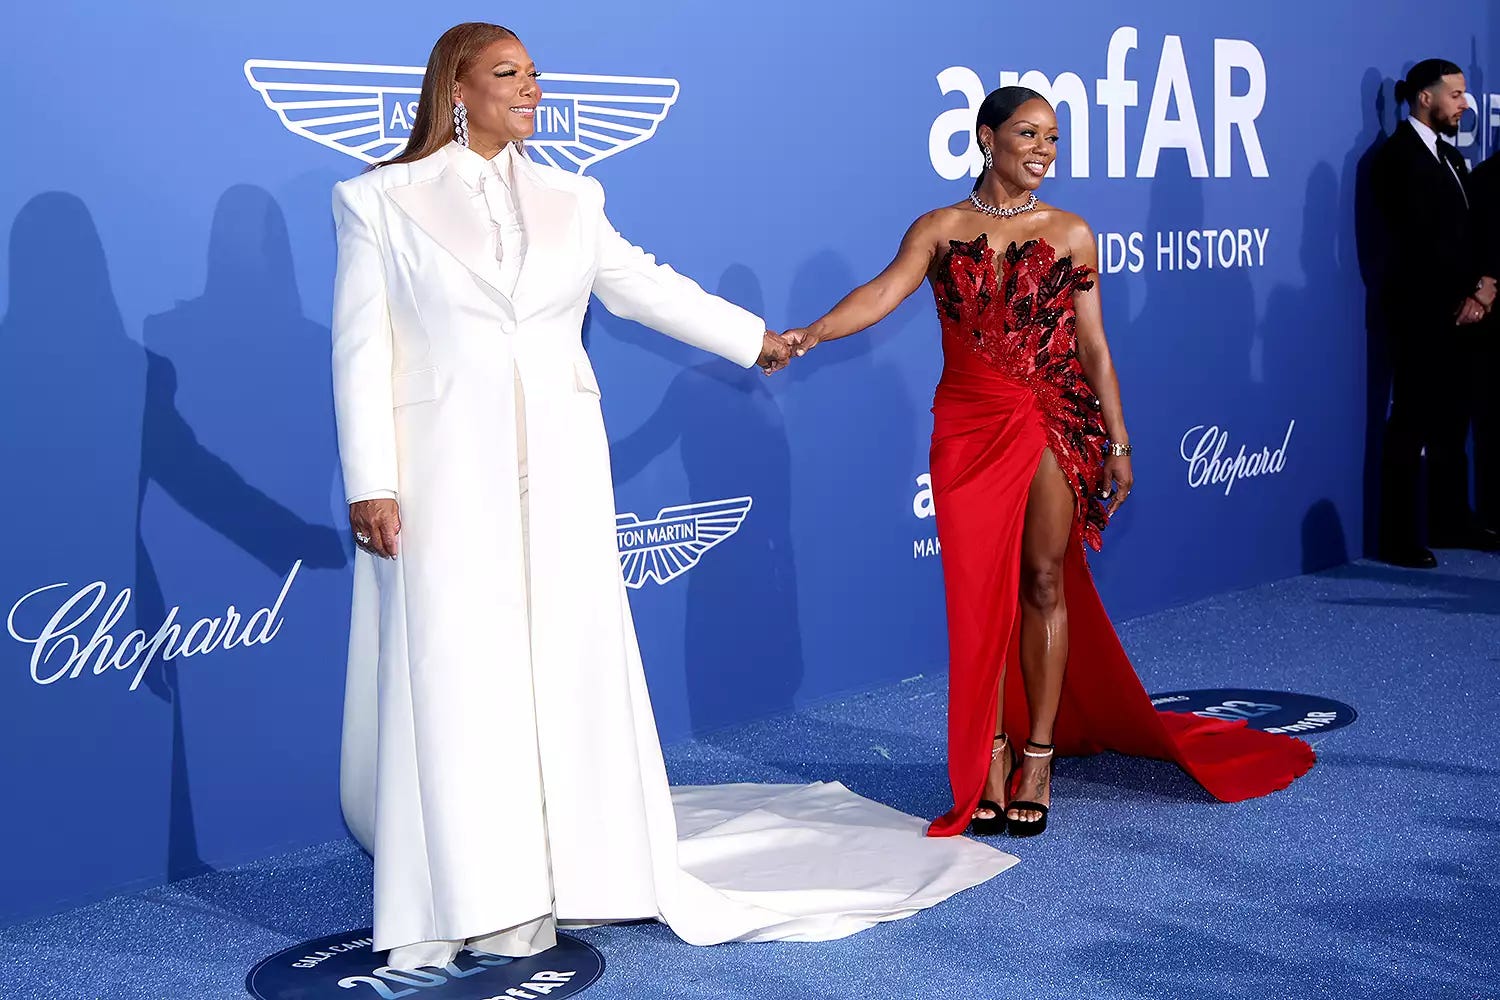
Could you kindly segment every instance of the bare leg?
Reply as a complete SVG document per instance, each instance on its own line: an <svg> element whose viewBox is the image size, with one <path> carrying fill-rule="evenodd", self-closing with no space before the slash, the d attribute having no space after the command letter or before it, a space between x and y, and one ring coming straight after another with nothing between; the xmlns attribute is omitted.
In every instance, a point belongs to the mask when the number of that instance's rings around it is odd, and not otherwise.
<svg viewBox="0 0 1500 1000"><path fill-rule="evenodd" d="M1072 533L1075 507L1074 497L1050 449L1044 452L1030 490L1023 538L1020 595L1020 663L1031 723L1030 741L1051 745L1068 653L1068 621L1063 589L1063 562ZM1050 758L1022 757L1015 799L1050 804ZM1007 817L1032 822L1042 818L1038 811L1007 809Z"/></svg>

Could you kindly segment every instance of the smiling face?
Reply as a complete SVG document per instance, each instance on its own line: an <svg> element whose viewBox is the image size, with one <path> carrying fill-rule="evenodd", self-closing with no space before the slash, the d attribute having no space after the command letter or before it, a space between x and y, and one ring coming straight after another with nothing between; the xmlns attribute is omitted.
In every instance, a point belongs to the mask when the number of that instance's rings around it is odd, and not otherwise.
<svg viewBox="0 0 1500 1000"><path fill-rule="evenodd" d="M459 73L452 98L467 109L470 147L490 156L511 142L529 138L535 131L535 111L542 94L535 65L518 39L505 38L489 44L463 73Z"/></svg>
<svg viewBox="0 0 1500 1000"><path fill-rule="evenodd" d="M1037 189L1057 155L1058 127L1055 112L1045 100L1031 100L1020 105L1008 119L993 129L980 129L980 140L990 148L993 161L991 171L1007 190L1033 191Z"/></svg>

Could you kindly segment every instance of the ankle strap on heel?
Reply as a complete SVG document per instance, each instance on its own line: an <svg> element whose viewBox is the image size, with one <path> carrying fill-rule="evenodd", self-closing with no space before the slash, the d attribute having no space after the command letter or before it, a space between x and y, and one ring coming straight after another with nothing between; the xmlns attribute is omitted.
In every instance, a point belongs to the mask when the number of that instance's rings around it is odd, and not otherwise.
<svg viewBox="0 0 1500 1000"><path fill-rule="evenodd" d="M1028 757L1041 759L1053 757L1056 745L1039 743L1028 739L1023 750L1023 754ZM1040 753L1033 752L1032 747L1045 751Z"/></svg>
<svg viewBox="0 0 1500 1000"><path fill-rule="evenodd" d="M1004 733L998 733L994 738L994 742L991 755L993 761L996 758L1003 752L1009 748L1008 736Z"/></svg>

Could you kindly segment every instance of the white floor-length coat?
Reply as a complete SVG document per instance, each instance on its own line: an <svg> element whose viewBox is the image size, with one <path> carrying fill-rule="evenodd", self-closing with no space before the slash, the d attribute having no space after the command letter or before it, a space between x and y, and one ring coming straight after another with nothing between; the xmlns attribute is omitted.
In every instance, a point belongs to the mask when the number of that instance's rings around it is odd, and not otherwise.
<svg viewBox="0 0 1500 1000"><path fill-rule="evenodd" d="M333 329L335 402L347 497L396 490L402 521L400 557L388 561L360 551L356 564L344 727L342 797L347 824L375 859L375 950L424 941L469 939L553 915L565 922L660 918L692 944L755 939L827 939L912 912L1000 872L1015 859L970 841L923 838L922 822L854 795L838 784L684 789L674 813L618 558L610 462L597 382L579 336L591 292L612 312L748 367L759 357L764 323L634 248L610 226L596 180L536 164L507 148L527 250L512 296L504 295L486 230L447 152L367 172L335 188L338 260ZM517 478L516 375L521 380L529 483L529 538L523 538Z"/></svg>

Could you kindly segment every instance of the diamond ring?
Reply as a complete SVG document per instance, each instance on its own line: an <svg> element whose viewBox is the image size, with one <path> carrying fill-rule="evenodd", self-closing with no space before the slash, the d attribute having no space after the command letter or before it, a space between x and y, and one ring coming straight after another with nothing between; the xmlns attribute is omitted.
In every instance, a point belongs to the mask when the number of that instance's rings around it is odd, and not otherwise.
<svg viewBox="0 0 1500 1000"><path fill-rule="evenodd" d="M368 544L371 541L371 537L361 532L355 531L354 536L357 542L362 545Z"/></svg>

